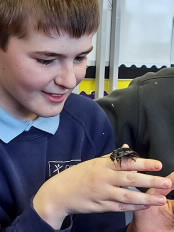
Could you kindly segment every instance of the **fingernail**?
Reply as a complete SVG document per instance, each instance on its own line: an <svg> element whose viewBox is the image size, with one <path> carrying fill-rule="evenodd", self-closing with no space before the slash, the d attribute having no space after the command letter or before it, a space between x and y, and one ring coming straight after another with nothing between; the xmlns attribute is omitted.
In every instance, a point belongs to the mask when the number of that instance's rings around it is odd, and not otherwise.
<svg viewBox="0 0 174 232"><path fill-rule="evenodd" d="M156 170L160 170L162 167L162 163L160 161L156 161L154 167Z"/></svg>

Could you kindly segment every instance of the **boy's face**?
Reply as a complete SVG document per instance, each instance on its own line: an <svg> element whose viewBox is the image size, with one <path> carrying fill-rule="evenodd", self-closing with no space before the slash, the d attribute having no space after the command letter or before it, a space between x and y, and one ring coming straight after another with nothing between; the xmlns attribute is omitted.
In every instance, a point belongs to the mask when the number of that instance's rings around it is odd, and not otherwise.
<svg viewBox="0 0 174 232"><path fill-rule="evenodd" d="M11 37L9 41L7 51L0 50L0 106L15 117L24 120L31 120L37 118L37 116L42 116L47 117L57 115L62 111L65 101L72 91L83 79L86 73L87 59L87 55L92 49L92 40L93 34L87 36L83 36L78 39L72 38L66 34L59 36L54 33L52 37L44 34L32 31L26 39L19 39L15 37Z"/></svg>

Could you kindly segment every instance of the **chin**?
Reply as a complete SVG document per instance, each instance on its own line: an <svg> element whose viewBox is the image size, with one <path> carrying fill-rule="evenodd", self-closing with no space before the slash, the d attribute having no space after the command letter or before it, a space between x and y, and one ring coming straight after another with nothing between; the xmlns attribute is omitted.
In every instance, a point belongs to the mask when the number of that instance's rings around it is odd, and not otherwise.
<svg viewBox="0 0 174 232"><path fill-rule="evenodd" d="M59 106L59 109L51 110L44 111L42 112L38 112L38 114L37 115L41 117L53 117L61 113L61 112L63 108L63 107L60 108Z"/></svg>
<svg viewBox="0 0 174 232"><path fill-rule="evenodd" d="M51 104L53 105L48 104L48 105L46 104L42 104L42 107L39 108L39 106L36 107L35 105L35 111L33 108L33 113L37 115L39 117L53 117L59 114L60 114L63 109L65 102L64 100L63 102L62 102L58 104Z"/></svg>

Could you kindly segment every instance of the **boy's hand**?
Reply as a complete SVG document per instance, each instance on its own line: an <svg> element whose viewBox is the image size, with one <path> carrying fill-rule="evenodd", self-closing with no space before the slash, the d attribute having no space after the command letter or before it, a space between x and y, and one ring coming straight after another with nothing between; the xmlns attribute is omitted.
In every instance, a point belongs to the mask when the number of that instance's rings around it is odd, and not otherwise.
<svg viewBox="0 0 174 232"><path fill-rule="evenodd" d="M145 209L152 205L163 206L166 202L166 198L161 194L142 193L130 190L122 187L134 186L132 187L158 188L165 189L171 187L171 179L156 176L152 176L130 171L157 171L161 169L162 165L159 161L147 159L136 158L136 161L129 159L123 159L120 167L120 163L116 161L114 162L110 159L110 155L107 156L94 159L76 165L58 174L47 181L39 190L34 199L34 208L43 219L55 229L59 229L65 217L70 214L79 213L108 212L106 211L127 211Z"/></svg>
<svg viewBox="0 0 174 232"><path fill-rule="evenodd" d="M174 200L167 200L166 204L162 206L151 206L149 209L137 211L134 214L134 218L128 229L128 232L145 232L143 231L150 232L174 232ZM174 190L174 172L167 177L172 180L172 184L173 183L171 188L165 189L153 189L148 190L148 193L153 195L154 194L160 194L165 196L173 190Z"/></svg>

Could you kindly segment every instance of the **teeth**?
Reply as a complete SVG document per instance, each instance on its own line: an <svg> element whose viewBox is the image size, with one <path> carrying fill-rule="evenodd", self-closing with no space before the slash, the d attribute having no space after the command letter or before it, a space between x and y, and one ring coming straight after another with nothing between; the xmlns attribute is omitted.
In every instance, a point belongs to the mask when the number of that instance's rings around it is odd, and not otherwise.
<svg viewBox="0 0 174 232"><path fill-rule="evenodd" d="M61 95L55 94L50 94L55 97L59 96Z"/></svg>

